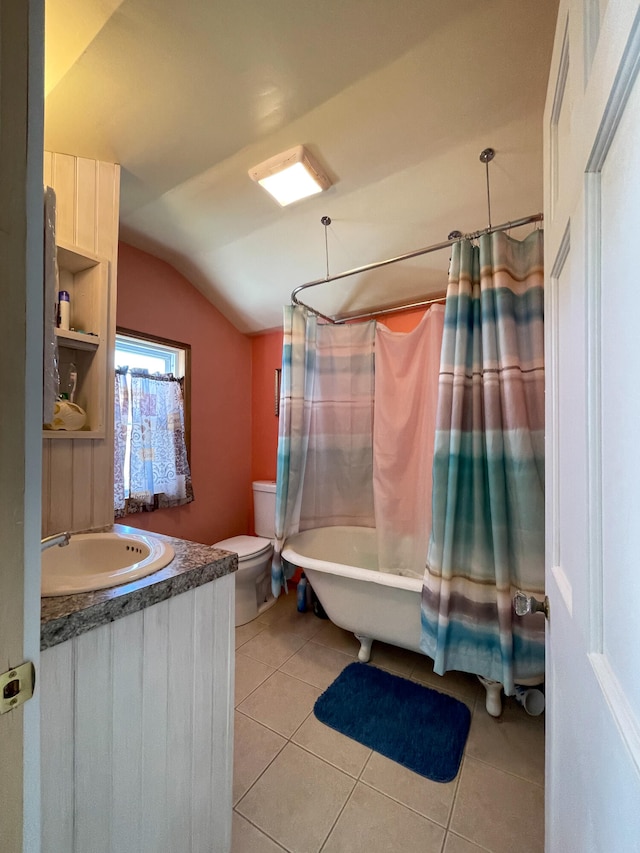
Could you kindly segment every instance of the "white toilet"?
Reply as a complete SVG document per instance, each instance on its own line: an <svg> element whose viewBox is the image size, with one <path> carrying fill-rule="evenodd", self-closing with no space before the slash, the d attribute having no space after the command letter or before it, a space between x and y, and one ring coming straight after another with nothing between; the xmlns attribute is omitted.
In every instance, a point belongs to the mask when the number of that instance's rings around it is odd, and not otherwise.
<svg viewBox="0 0 640 853"><path fill-rule="evenodd" d="M257 536L241 535L214 543L214 547L233 552L238 553L238 569L235 574L236 584L235 627L241 626L251 621L274 604L276 600L271 593L271 563L273 552L273 539L275 535L275 511L276 485L275 481L258 480L253 482L254 524Z"/></svg>

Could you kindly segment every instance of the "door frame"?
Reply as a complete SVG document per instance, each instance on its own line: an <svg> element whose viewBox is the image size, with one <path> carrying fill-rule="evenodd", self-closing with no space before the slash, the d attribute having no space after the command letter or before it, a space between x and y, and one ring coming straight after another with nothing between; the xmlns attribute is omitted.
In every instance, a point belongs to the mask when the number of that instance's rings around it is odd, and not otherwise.
<svg viewBox="0 0 640 853"><path fill-rule="evenodd" d="M42 185L44 86L44 0L2 0L0 7L0 203L0 279L3 283L3 309L0 313L0 358L5 367L2 393L8 403L0 420L0 538L3 548L0 576L0 672L31 659L38 673L40 637L40 562L42 413L43 199ZM3 771L0 775L0 834L5 853L38 853L40 849L40 711L37 688L32 700L0 717L0 743Z"/></svg>

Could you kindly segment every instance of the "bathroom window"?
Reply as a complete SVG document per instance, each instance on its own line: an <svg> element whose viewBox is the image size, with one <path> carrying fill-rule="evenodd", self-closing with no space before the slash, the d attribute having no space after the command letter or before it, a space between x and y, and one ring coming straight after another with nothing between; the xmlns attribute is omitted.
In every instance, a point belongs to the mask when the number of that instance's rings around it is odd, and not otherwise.
<svg viewBox="0 0 640 853"><path fill-rule="evenodd" d="M150 373L171 373L178 378L184 377L187 346L159 339L135 336L131 333L124 334L118 331L116 335L115 356L115 366L125 366L144 369L148 369Z"/></svg>
<svg viewBox="0 0 640 853"><path fill-rule="evenodd" d="M115 389L114 498L115 516L181 505L193 500L189 465L190 413L189 397L190 383L190 345L145 335L119 328L116 335L115 356Z"/></svg>

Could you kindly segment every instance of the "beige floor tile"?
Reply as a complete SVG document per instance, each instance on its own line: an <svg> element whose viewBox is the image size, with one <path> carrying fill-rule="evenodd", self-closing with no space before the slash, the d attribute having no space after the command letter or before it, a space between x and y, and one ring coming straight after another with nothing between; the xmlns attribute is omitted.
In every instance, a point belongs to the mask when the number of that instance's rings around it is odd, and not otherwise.
<svg viewBox="0 0 640 853"><path fill-rule="evenodd" d="M305 681L324 690L333 682L346 666L353 662L354 658L343 653L311 641L290 658L281 667L281 671Z"/></svg>
<svg viewBox="0 0 640 853"><path fill-rule="evenodd" d="M449 829L493 853L544 853L544 793L542 787L502 771L471 758L465 758Z"/></svg>
<svg viewBox="0 0 640 853"><path fill-rule="evenodd" d="M282 632L271 626L241 646L242 653L248 656L261 661L275 668L279 667L290 657L294 654L307 642L306 638L292 633Z"/></svg>
<svg viewBox="0 0 640 853"><path fill-rule="evenodd" d="M485 691L475 676L468 673L452 671L448 672L441 676L433 672L433 661L425 655L421 655L411 675L412 679L442 692L447 692L460 698L473 702L482 690L483 700Z"/></svg>
<svg viewBox="0 0 640 853"><path fill-rule="evenodd" d="M233 815L232 830L232 838L231 853L282 853L284 849L271 840L259 830L257 829L243 817L234 811Z"/></svg>
<svg viewBox="0 0 640 853"><path fill-rule="evenodd" d="M269 624L258 617L250 622L236 628L235 631L235 646L236 650L248 641L265 629Z"/></svg>
<svg viewBox="0 0 640 853"><path fill-rule="evenodd" d="M323 848L321 853L388 853L440 853L445 832L443 828L359 782Z"/></svg>
<svg viewBox="0 0 640 853"><path fill-rule="evenodd" d="M451 833L448 833L446 838L445 845L443 849L443 853L485 853L485 848L482 848L462 838Z"/></svg>
<svg viewBox="0 0 640 853"><path fill-rule="evenodd" d="M236 653L235 664L235 704L237 706L242 701L257 687L276 671L274 668L266 664L244 655L240 653Z"/></svg>
<svg viewBox="0 0 640 853"><path fill-rule="evenodd" d="M323 761L292 744L288 744L277 757L237 806L237 811L293 853L317 853L329 832L355 784L355 780Z"/></svg>
<svg viewBox="0 0 640 853"><path fill-rule="evenodd" d="M515 774L540 785L544 784L545 745L544 728L544 715L533 717L527 714L514 698L508 697L503 703L503 712L500 718L491 717L479 702L473 716L465 754L498 768Z"/></svg>
<svg viewBox="0 0 640 853"><path fill-rule="evenodd" d="M316 700L321 693L320 689L277 671L264 682L246 699L238 705L238 710L287 738L291 736L312 710Z"/></svg>
<svg viewBox="0 0 640 853"><path fill-rule="evenodd" d="M404 677L409 677L419 661L423 656L411 651L374 640L372 647L370 662L379 667Z"/></svg>
<svg viewBox="0 0 640 853"><path fill-rule="evenodd" d="M360 650L360 644L353 634L337 626L328 620L318 620L322 623L320 629L314 636L314 642L318 643L349 655L355 658Z"/></svg>
<svg viewBox="0 0 640 853"><path fill-rule="evenodd" d="M272 607L262 613L260 618L267 623L271 624L280 619L284 614L292 611L296 611L296 591L294 585L288 594L281 593L276 602Z"/></svg>
<svg viewBox="0 0 640 853"><path fill-rule="evenodd" d="M303 747L356 779L360 774L372 751L368 748L318 721L314 715L310 714L293 736L292 741Z"/></svg>
<svg viewBox="0 0 640 853"><path fill-rule="evenodd" d="M281 596L269 611L237 631L236 680L237 702L234 791L238 814L234 814L232 853L338 853L383 853L402 849L406 853L542 853L543 845L544 717L530 718L513 699L505 699L503 716L496 720L485 712L485 691L474 676L455 672L435 676L430 658L382 643L373 643L372 664L460 698L475 709L462 772L453 783L438 784L419 776L320 723L311 712L317 697L356 656L360 646L353 635L310 613L298 614L294 586L289 596ZM443 837L449 814L449 832Z"/></svg>
<svg viewBox="0 0 640 853"><path fill-rule="evenodd" d="M443 826L447 825L457 786L457 778L449 783L440 783L432 781L377 753L373 752L359 780Z"/></svg>
<svg viewBox="0 0 640 853"><path fill-rule="evenodd" d="M281 632L289 632L303 637L307 639L314 637L323 626L322 622L311 612L300 613L295 609L288 609L281 611L279 617L270 624L270 628L274 631Z"/></svg>
<svg viewBox="0 0 640 853"><path fill-rule="evenodd" d="M246 792L287 742L284 738L257 722L241 713L235 712L233 794L233 802L236 803Z"/></svg>

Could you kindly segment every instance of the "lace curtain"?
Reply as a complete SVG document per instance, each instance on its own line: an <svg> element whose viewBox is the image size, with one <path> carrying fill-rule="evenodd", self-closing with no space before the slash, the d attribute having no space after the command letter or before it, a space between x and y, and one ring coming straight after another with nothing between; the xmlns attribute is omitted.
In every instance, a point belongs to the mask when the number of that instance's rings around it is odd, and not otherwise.
<svg viewBox="0 0 640 853"><path fill-rule="evenodd" d="M180 382L171 375L149 374L141 370L118 369L115 376L114 495L115 518L128 514L187 504L194 499L185 441L183 400Z"/></svg>

